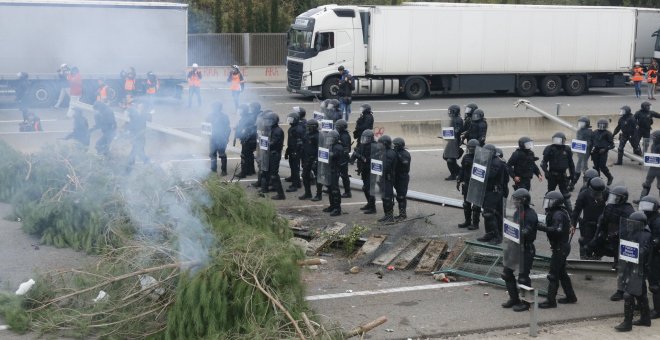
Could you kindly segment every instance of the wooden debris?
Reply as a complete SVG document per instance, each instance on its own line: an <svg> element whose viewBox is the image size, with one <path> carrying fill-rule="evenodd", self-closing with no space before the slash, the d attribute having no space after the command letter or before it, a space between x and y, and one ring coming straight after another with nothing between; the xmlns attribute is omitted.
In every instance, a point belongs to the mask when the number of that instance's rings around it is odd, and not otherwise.
<svg viewBox="0 0 660 340"><path fill-rule="evenodd" d="M371 264L384 266L389 264L391 262L405 249L412 243L412 240L406 240L404 239L395 246L389 249L389 251L385 252L376 258Z"/></svg>
<svg viewBox="0 0 660 340"><path fill-rule="evenodd" d="M446 259L444 261L440 270L449 269L449 266L453 265L457 257L461 254L465 247L464 239L460 238L459 238L452 248Z"/></svg>
<svg viewBox="0 0 660 340"><path fill-rule="evenodd" d="M398 270L404 270L408 268L412 264L414 260L418 258L426 248L429 243L429 241L419 238L412 242L409 246L396 257L393 263L394 268Z"/></svg>
<svg viewBox="0 0 660 340"><path fill-rule="evenodd" d="M387 321L387 319L384 315L370 322L363 325L357 327L345 333L344 336L347 338L353 337L359 335L363 335L373 329L381 325Z"/></svg>
<svg viewBox="0 0 660 340"><path fill-rule="evenodd" d="M341 232L347 225L343 223L336 222L332 227L326 228L320 236L314 239L309 242L307 251L307 255L315 255L330 244L335 236L340 234Z"/></svg>
<svg viewBox="0 0 660 340"><path fill-rule="evenodd" d="M387 237L386 235L374 235L369 237L359 250L357 251L353 257L353 259L357 259L363 256L368 255L374 252L384 242Z"/></svg>
<svg viewBox="0 0 660 340"><path fill-rule="evenodd" d="M420 274L428 274L436 270L440 263L440 256L447 251L448 245L446 241L442 240L432 240L429 244L421 258L418 265L415 269L415 273Z"/></svg>

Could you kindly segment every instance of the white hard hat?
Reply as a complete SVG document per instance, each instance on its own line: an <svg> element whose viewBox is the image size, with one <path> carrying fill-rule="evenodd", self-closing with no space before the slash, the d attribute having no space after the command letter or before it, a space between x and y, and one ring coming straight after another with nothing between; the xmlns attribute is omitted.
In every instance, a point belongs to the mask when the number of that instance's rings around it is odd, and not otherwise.
<svg viewBox="0 0 660 340"><path fill-rule="evenodd" d="M239 70L239 66L237 65L232 65L232 68L238 70Z"/></svg>
<svg viewBox="0 0 660 340"><path fill-rule="evenodd" d="M194 63L192 65L193 68L197 68L198 66L198 64Z"/></svg>
<svg viewBox="0 0 660 340"><path fill-rule="evenodd" d="M636 66L638 66L642 64L638 61L636 62L635 63Z"/></svg>
<svg viewBox="0 0 660 340"><path fill-rule="evenodd" d="M64 63L62 64L61 64L60 68L65 68L68 66L66 65L68 64Z"/></svg>

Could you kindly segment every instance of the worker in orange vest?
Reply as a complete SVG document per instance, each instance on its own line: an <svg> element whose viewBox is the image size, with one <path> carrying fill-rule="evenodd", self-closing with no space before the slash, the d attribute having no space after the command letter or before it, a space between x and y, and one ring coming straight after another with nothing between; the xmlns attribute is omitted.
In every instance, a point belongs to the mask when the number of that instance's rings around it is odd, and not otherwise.
<svg viewBox="0 0 660 340"><path fill-rule="evenodd" d="M105 79L98 79L98 85L96 101L108 104L108 92L107 94L108 87L104 80Z"/></svg>
<svg viewBox="0 0 660 340"><path fill-rule="evenodd" d="M148 112L153 113L155 102L155 98L160 86L159 80L153 72L149 71L147 74L146 87L146 92L147 98L145 111Z"/></svg>
<svg viewBox="0 0 660 340"><path fill-rule="evenodd" d="M236 65L232 65L231 70L227 79L227 82L230 83L230 90L232 91L232 95L236 111L238 111L239 105L240 105L239 100L240 93L243 91L245 81L243 76L238 66Z"/></svg>
<svg viewBox="0 0 660 340"><path fill-rule="evenodd" d="M75 111L74 109L78 107L83 91L83 83L81 75L77 67L73 66L67 76L67 80L69 84L69 95L70 93L69 107L67 113L67 118L73 118Z"/></svg>
<svg viewBox="0 0 660 340"><path fill-rule="evenodd" d="M192 98L196 93L197 97L198 105L201 107L201 95L200 91L202 75L201 71L198 68L198 64L194 63L192 65L192 70L188 73L187 80L188 78L189 93L188 104L188 108L190 108L192 103Z"/></svg>
<svg viewBox="0 0 660 340"><path fill-rule="evenodd" d="M657 84L657 76L658 74L656 62L654 60L649 67L649 68L646 75L647 81L648 99L653 100L655 100L654 96L656 84Z"/></svg>
<svg viewBox="0 0 660 340"><path fill-rule="evenodd" d="M124 104L126 108L130 107L136 87L136 73L134 67L129 67L128 71L122 70L121 73L121 77L124 81Z"/></svg>
<svg viewBox="0 0 660 340"><path fill-rule="evenodd" d="M636 97L639 98L641 97L641 82L643 81L644 77L644 72L640 62L635 62L635 64L632 71L632 80L634 84Z"/></svg>

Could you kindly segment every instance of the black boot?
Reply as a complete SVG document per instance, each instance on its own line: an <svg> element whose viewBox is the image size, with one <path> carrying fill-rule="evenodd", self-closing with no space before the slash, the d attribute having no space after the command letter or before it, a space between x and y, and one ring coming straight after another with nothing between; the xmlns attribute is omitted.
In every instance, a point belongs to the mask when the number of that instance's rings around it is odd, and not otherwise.
<svg viewBox="0 0 660 340"><path fill-rule="evenodd" d="M501 305L504 308L511 308L521 303L515 280L513 281L505 281L506 288L510 299Z"/></svg>
<svg viewBox="0 0 660 340"><path fill-rule="evenodd" d="M404 207L399 206L399 215L395 217L396 221L402 221L407 219L407 217L406 208Z"/></svg>
<svg viewBox="0 0 660 340"><path fill-rule="evenodd" d="M572 304L577 302L577 298L573 289L571 280L568 277L561 281L561 285L565 295L565 297L563 298L558 299L557 302L561 304Z"/></svg>
<svg viewBox="0 0 660 340"><path fill-rule="evenodd" d="M643 326L650 327L651 325L651 321L649 304L648 299L647 297L644 297L640 303L640 318L632 323L635 326Z"/></svg>
<svg viewBox="0 0 660 340"><path fill-rule="evenodd" d="M622 323L615 327L616 330L620 332L627 332L632 330L632 321L634 310L634 305L632 297L631 299L626 299L625 303L624 304L624 320Z"/></svg>
<svg viewBox="0 0 660 340"><path fill-rule="evenodd" d="M389 210L391 211L386 211L384 217L378 220L377 221L381 223L385 223L394 222L393 211Z"/></svg>
<svg viewBox="0 0 660 340"><path fill-rule="evenodd" d="M544 309L552 308L556 308L557 307L556 296L558 289L559 284L555 281L550 281L548 285L547 300L538 304L538 307Z"/></svg>
<svg viewBox="0 0 660 340"><path fill-rule="evenodd" d="M329 217L330 216L334 217L335 216L340 216L342 214L341 209L342 208L336 208L330 213Z"/></svg>
<svg viewBox="0 0 660 340"><path fill-rule="evenodd" d="M624 292L623 291L617 290L610 298L611 301L619 301L623 299Z"/></svg>
<svg viewBox="0 0 660 340"><path fill-rule="evenodd" d="M529 303L525 301L520 301L522 302L518 304L513 307L513 311L516 312L521 312L526 311L530 309L530 305Z"/></svg>
<svg viewBox="0 0 660 340"><path fill-rule="evenodd" d="M488 242L494 239L495 237L496 236L492 233L487 233L481 237L477 239L477 241L482 242Z"/></svg>
<svg viewBox="0 0 660 340"><path fill-rule="evenodd" d="M660 294L657 293L652 295L654 296L652 297L654 310L651 311L650 316L651 319L656 319L660 317Z"/></svg>
<svg viewBox="0 0 660 340"><path fill-rule="evenodd" d="M622 165L623 153L623 151L619 151L617 157L617 161L612 165Z"/></svg>
<svg viewBox="0 0 660 340"><path fill-rule="evenodd" d="M613 181L613 177L609 172L605 174L607 178L607 184L609 187L612 183Z"/></svg>
<svg viewBox="0 0 660 340"><path fill-rule="evenodd" d="M311 201L317 202L315 201L321 201L322 199L322 195L320 191L317 191L316 195L312 198L311 197Z"/></svg>
<svg viewBox="0 0 660 340"><path fill-rule="evenodd" d="M372 201L371 201L367 204L367 208L362 212L365 214L376 214L377 212L375 201L375 199Z"/></svg>
<svg viewBox="0 0 660 340"><path fill-rule="evenodd" d="M298 197L300 201L301 200L305 200L310 199L312 198L311 191L306 191L303 195Z"/></svg>
<svg viewBox="0 0 660 340"><path fill-rule="evenodd" d="M466 228L472 224L471 211L470 209L463 208L465 209L463 209L465 221L466 222L458 224L458 228Z"/></svg>
<svg viewBox="0 0 660 340"><path fill-rule="evenodd" d="M471 219L472 223L467 227L467 229L473 231L473 230L477 230L479 229L480 217L480 211L478 210L472 210L471 215L472 215Z"/></svg>

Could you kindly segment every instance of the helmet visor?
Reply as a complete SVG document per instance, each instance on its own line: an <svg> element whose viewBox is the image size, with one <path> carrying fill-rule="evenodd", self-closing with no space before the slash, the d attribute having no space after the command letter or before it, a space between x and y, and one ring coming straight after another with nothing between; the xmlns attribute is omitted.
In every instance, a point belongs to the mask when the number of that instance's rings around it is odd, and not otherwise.
<svg viewBox="0 0 660 340"><path fill-rule="evenodd" d="M648 212L652 212L656 210L655 204L653 202L641 201L639 204L639 210L642 211Z"/></svg>
<svg viewBox="0 0 660 340"><path fill-rule="evenodd" d="M289 124L293 124L295 121L296 120L292 117L287 117L287 123Z"/></svg>
<svg viewBox="0 0 660 340"><path fill-rule="evenodd" d="M546 209L550 208L550 207L554 206L554 201L556 200L549 198L544 198L543 204L543 208Z"/></svg>
<svg viewBox="0 0 660 340"><path fill-rule="evenodd" d="M580 130L581 129L586 127L586 122L584 122L580 121L581 122L578 122L577 126Z"/></svg>
<svg viewBox="0 0 660 340"><path fill-rule="evenodd" d="M512 196L511 200L514 206L518 208L522 207L524 204L524 199L520 197Z"/></svg>
<svg viewBox="0 0 660 340"><path fill-rule="evenodd" d="M473 109L471 108L473 107L466 107L465 112L466 116L467 115L471 114Z"/></svg>
<svg viewBox="0 0 660 340"><path fill-rule="evenodd" d="M625 114L625 110L620 110L619 115L622 116Z"/></svg>
<svg viewBox="0 0 660 340"><path fill-rule="evenodd" d="M607 124L605 123L599 123L598 125L598 129L601 130L605 130L607 128Z"/></svg>
<svg viewBox="0 0 660 340"><path fill-rule="evenodd" d="M360 143L363 144L367 144L371 143L373 139L372 138L371 136L362 136L360 140Z"/></svg>
<svg viewBox="0 0 660 340"><path fill-rule="evenodd" d="M533 141L529 141L524 143L524 147L525 149L530 150L534 147L534 143Z"/></svg>
<svg viewBox="0 0 660 340"><path fill-rule="evenodd" d="M564 139L560 137L553 137L552 139L552 143L555 145L563 145L564 143Z"/></svg>
<svg viewBox="0 0 660 340"><path fill-rule="evenodd" d="M610 193L607 200L606 204L617 204L619 200L619 197L616 195L612 193Z"/></svg>
<svg viewBox="0 0 660 340"><path fill-rule="evenodd" d="M591 188L589 188L589 189L592 194L593 198L597 201L602 201L604 198L604 192L602 191L598 191L594 190Z"/></svg>

